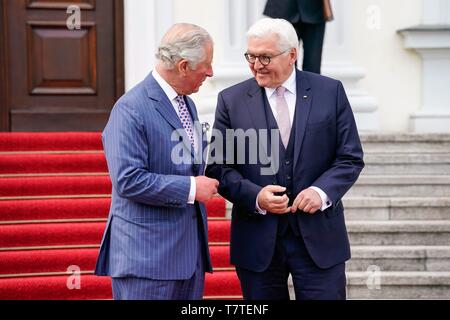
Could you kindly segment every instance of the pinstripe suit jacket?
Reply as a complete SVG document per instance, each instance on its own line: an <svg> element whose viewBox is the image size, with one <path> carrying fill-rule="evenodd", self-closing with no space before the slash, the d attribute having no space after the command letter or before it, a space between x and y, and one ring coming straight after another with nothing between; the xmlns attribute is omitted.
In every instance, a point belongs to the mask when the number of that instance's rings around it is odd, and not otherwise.
<svg viewBox="0 0 450 320"><path fill-rule="evenodd" d="M112 185L112 201L106 229L103 238L95 271L96 275L108 275L112 277L135 277L159 280L180 280L190 278L195 271L199 249L206 253L206 271L212 272L207 242L207 220L205 206L197 202L193 205L187 204L190 187L190 176L196 176L204 171L204 162L196 166L193 160L189 140L171 103L151 74L145 80L121 97L112 110L108 123L102 134L102 138ZM180 145L180 141L172 141L171 137L175 129L181 129L186 148L184 153L189 159L183 164L175 164L170 160L175 145ZM198 121L195 105L188 97L188 106L194 121ZM199 227L201 244L199 248Z"/></svg>

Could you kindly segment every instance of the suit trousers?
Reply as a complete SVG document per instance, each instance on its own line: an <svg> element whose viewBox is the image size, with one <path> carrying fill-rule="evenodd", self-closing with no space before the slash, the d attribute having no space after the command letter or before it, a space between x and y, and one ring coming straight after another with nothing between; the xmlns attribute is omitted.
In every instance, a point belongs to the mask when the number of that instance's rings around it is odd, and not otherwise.
<svg viewBox="0 0 450 320"><path fill-rule="evenodd" d="M320 74L321 72L322 51L323 47L325 28L325 22L316 24L305 23L301 22L298 22L293 24L296 31L299 39L303 42L303 61L302 70Z"/></svg>
<svg viewBox="0 0 450 320"><path fill-rule="evenodd" d="M289 274L292 275L296 300L346 300L346 286L345 263L338 264L328 269L321 269L317 267L310 257L302 238L295 236L291 228L292 227L288 227L286 233L277 237L276 245L274 255L268 268L262 272L254 272L240 268L236 268L245 300L290 300L288 281Z"/></svg>
<svg viewBox="0 0 450 320"><path fill-rule="evenodd" d="M112 278L113 299L116 300L203 300L205 277L205 261L199 233L198 254L197 265L194 273L191 278L184 280L157 280L132 277Z"/></svg>

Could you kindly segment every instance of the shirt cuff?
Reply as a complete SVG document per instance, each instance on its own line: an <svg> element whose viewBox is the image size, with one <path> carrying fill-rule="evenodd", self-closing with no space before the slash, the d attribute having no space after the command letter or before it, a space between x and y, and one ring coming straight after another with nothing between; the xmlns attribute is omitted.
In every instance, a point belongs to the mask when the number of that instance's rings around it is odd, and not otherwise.
<svg viewBox="0 0 450 320"><path fill-rule="evenodd" d="M189 204L193 204L195 203L196 191L196 184L195 177L191 176L190 179L190 191L187 203Z"/></svg>
<svg viewBox="0 0 450 320"><path fill-rule="evenodd" d="M313 186L311 186L310 189L312 189L316 191L319 195L322 201L322 206L320 210L323 211L324 211L330 207L332 206L332 202L330 198L328 197L324 191L317 187Z"/></svg>
<svg viewBox="0 0 450 320"><path fill-rule="evenodd" d="M266 215L267 214L267 210L264 210L260 208L258 204L258 201L259 193L256 199L256 205L255 203L256 213L258 213L262 215Z"/></svg>

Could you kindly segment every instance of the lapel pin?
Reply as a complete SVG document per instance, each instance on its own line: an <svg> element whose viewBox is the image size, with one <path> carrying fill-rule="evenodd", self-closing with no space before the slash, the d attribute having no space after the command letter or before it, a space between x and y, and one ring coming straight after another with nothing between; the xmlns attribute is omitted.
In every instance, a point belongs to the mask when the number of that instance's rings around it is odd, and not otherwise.
<svg viewBox="0 0 450 320"><path fill-rule="evenodd" d="M207 133L210 129L210 124L207 122L202 122L201 124L202 128L202 132L203 134Z"/></svg>

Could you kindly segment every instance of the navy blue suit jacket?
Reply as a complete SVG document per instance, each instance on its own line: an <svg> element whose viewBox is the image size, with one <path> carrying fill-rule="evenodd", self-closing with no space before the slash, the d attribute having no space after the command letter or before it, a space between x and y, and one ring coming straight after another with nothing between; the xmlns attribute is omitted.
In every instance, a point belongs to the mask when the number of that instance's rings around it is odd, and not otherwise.
<svg viewBox="0 0 450 320"><path fill-rule="evenodd" d="M192 158L191 145L174 108L162 89L150 73L146 79L124 95L115 105L102 136L108 167L112 182L112 202L107 225L102 242L95 272L98 275L108 275L112 277L133 277L160 280L178 280L189 279L196 269L199 250L205 250L206 271L212 271L207 243L207 218L204 204L187 204L190 188L190 176L202 175L205 163L196 165ZM173 149L181 142L170 139L175 130L182 134L188 160L181 164L171 162ZM188 98L187 103L194 121L199 121L193 100ZM200 233L203 241L199 247L198 238Z"/></svg>
<svg viewBox="0 0 450 320"><path fill-rule="evenodd" d="M319 211L312 215L301 212L296 215L301 234L312 258L318 267L327 268L350 259L350 247L344 219L344 210L341 199L355 182L364 166L362 149L353 114L341 82L316 74L297 71L296 133L294 152L294 165L293 190L295 195L313 185L323 190L333 202L332 206L323 212ZM207 167L207 174L220 181L219 193L233 203L231 234L231 262L238 267L258 272L264 271L268 267L274 252L277 233L278 216L269 213L265 215L255 214L256 198L262 187L277 183L276 175L261 175L261 168L265 167L259 156L257 164L213 164ZM226 89L219 94L214 127L225 135L226 129L268 129L264 108L265 92L253 78ZM225 148L223 159L227 159L227 149ZM246 159L250 158L247 150ZM260 138L257 145L261 146Z"/></svg>
<svg viewBox="0 0 450 320"><path fill-rule="evenodd" d="M281 18L289 21L292 23L302 22L307 23L321 23L325 22L323 11L323 4L322 0L268 0L265 7L263 14L270 17L275 18Z"/></svg>

